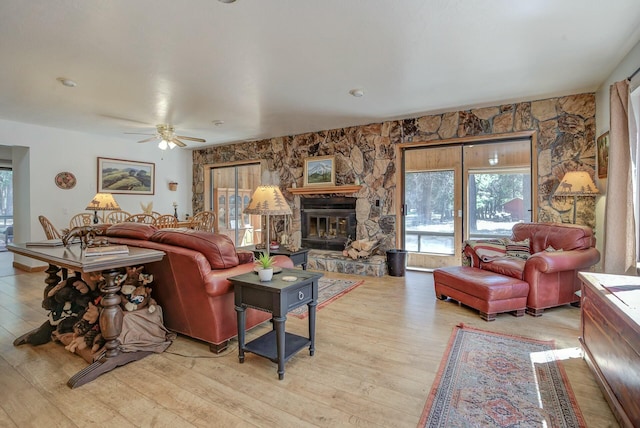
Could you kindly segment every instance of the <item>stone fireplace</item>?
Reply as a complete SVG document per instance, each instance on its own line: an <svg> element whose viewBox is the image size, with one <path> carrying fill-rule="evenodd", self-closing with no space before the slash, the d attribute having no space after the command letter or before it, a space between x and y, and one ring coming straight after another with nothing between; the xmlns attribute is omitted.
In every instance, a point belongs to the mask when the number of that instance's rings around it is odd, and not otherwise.
<svg viewBox="0 0 640 428"><path fill-rule="evenodd" d="M348 239L356 239L356 199L347 197L335 197L333 198L302 198L301 203L301 241L304 248L339 251L343 250Z"/></svg>

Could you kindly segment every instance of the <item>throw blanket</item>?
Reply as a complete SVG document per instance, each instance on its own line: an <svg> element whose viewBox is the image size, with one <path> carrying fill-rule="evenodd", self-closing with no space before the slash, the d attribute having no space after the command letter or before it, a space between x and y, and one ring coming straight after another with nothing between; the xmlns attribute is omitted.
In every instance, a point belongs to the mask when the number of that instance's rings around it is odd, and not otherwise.
<svg viewBox="0 0 640 428"><path fill-rule="evenodd" d="M498 240L468 240L464 243L470 246L475 252L478 256L483 262L489 262L502 257L506 257L506 246L502 241Z"/></svg>
<svg viewBox="0 0 640 428"><path fill-rule="evenodd" d="M124 311L122 330L118 339L120 343L120 350L123 352L148 351L157 353L161 353L168 348L177 335L164 328L162 307L155 305L155 312L150 312L146 307L142 309L133 311Z"/></svg>

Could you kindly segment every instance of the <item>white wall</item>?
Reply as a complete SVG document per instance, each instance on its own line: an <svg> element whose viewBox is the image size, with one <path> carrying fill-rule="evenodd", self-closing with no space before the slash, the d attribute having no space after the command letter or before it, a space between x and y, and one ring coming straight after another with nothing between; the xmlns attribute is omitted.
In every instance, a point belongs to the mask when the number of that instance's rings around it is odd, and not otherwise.
<svg viewBox="0 0 640 428"><path fill-rule="evenodd" d="M114 195L121 208L132 213L142 212L140 204L152 202L154 211L173 214L172 202L177 202L180 220L187 213L191 214L192 184L192 151L178 148L161 152L153 142L146 144L136 144L136 138L113 138L100 135L76 132L4 120L0 120L0 146L10 147L13 159L14 179L14 242L46 239L37 217L42 214L49 218L58 229L67 227L71 216L80 212L86 212L85 208L97 191L97 157L104 157L155 163L155 195ZM71 190L58 189L53 178L61 171L71 171L77 179L77 185ZM178 190L174 192L168 190L168 181L178 181ZM22 257L19 262L29 265L25 261Z"/></svg>
<svg viewBox="0 0 640 428"><path fill-rule="evenodd" d="M631 50L609 76L596 92L596 136L599 136L610 130L610 112L609 89L612 84L618 81L624 80L640 67L640 43L637 43ZM596 174L596 184L602 195L597 198L596 207L596 227L597 247L601 253L603 252L604 234L604 221L606 214L605 210L606 200L606 194L607 178L599 179ZM601 269L601 262L596 268Z"/></svg>

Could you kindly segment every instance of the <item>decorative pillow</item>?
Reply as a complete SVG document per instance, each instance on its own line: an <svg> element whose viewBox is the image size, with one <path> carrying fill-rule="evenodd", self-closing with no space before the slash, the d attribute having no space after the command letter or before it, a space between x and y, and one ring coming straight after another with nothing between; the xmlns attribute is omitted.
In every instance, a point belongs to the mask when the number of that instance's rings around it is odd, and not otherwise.
<svg viewBox="0 0 640 428"><path fill-rule="evenodd" d="M506 248L504 244L499 240L469 240L465 243L469 245L483 262L489 262L498 258L506 256Z"/></svg>
<svg viewBox="0 0 640 428"><path fill-rule="evenodd" d="M239 260L239 264L252 263L256 260L255 259L253 251L252 251L237 249L236 252Z"/></svg>
<svg viewBox="0 0 640 428"><path fill-rule="evenodd" d="M513 241L509 239L505 240L506 252L507 256L515 257L526 260L531 256L529 244L529 240L528 238L522 241Z"/></svg>
<svg viewBox="0 0 640 428"><path fill-rule="evenodd" d="M123 222L110 226L106 231L106 236L125 238L134 239L147 240L158 230L155 226L148 224L132 222Z"/></svg>
<svg viewBox="0 0 640 428"><path fill-rule="evenodd" d="M210 264L212 269L226 269L239 265L239 259L234 244L228 236L204 231L200 231L189 229L160 229L151 236L150 240L154 242L178 246L191 249L199 252L203 254Z"/></svg>

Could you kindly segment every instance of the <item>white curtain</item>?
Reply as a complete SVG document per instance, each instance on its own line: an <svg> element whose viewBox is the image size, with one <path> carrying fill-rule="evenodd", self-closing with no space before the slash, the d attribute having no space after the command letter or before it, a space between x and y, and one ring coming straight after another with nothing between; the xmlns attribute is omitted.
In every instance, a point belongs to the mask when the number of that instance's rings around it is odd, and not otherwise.
<svg viewBox="0 0 640 428"><path fill-rule="evenodd" d="M631 158L630 129L630 121L634 118L630 116L629 87L629 81L625 80L613 84L610 89L610 130L609 167L605 213L605 236L603 260L603 268L606 273L622 274L635 271L636 259L636 235L634 207L635 192L633 184L637 177L632 171L633 166Z"/></svg>
<svg viewBox="0 0 640 428"><path fill-rule="evenodd" d="M640 75L636 75L636 79L631 81L631 97L629 105L629 140L631 152L631 166L633 199L636 239L635 243L636 270L640 265L640 125ZM636 273L640 273L639 269Z"/></svg>

